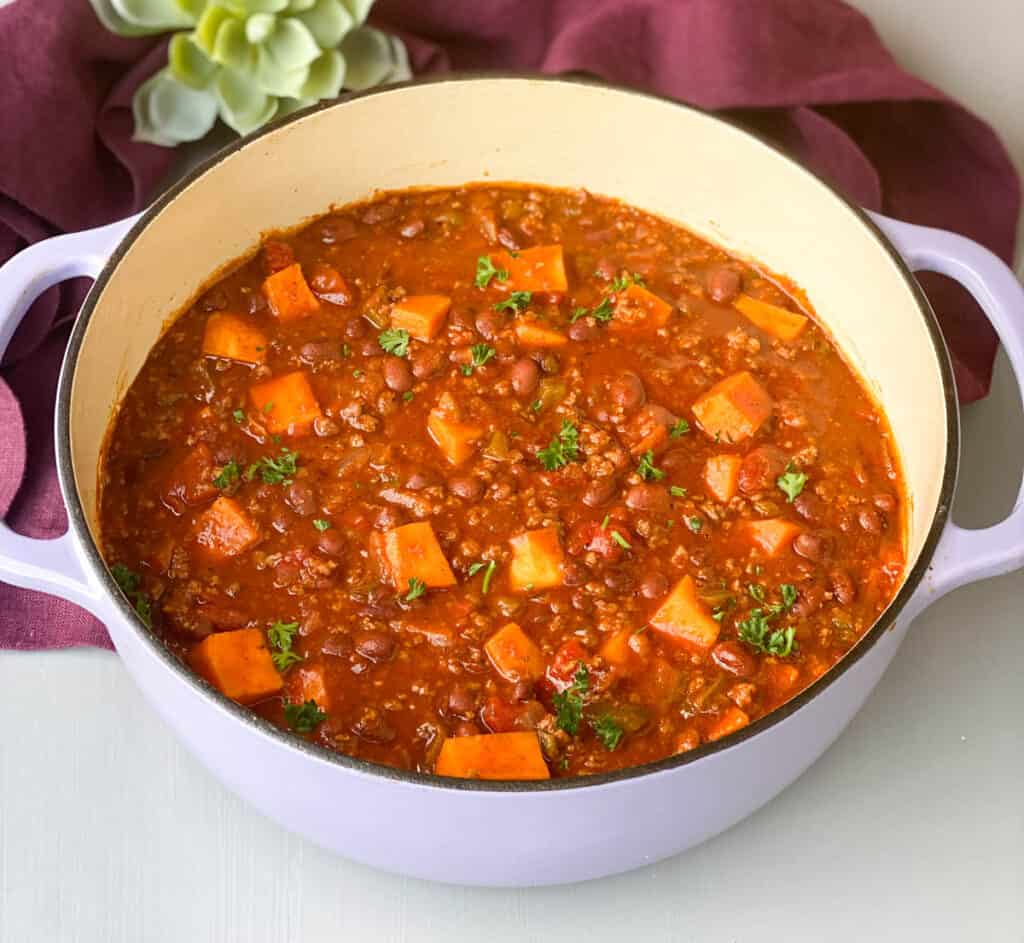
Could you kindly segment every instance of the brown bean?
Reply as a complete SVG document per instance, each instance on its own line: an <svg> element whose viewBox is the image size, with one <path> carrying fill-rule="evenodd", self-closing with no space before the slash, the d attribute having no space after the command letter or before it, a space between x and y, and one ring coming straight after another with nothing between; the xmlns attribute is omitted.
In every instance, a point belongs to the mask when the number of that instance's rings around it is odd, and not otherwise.
<svg viewBox="0 0 1024 943"><path fill-rule="evenodd" d="M357 224L349 217L332 217L322 221L319 225L319 237L321 242L326 245L334 245L354 238L358 230Z"/></svg>
<svg viewBox="0 0 1024 943"><path fill-rule="evenodd" d="M477 699L469 690L460 685L456 685L449 692L444 707L446 715L467 720L472 719L477 713Z"/></svg>
<svg viewBox="0 0 1024 943"><path fill-rule="evenodd" d="M399 232L402 237L408 239L414 238L422 233L425 228L425 224L422 218L415 218L407 221L400 227Z"/></svg>
<svg viewBox="0 0 1024 943"><path fill-rule="evenodd" d="M746 496L766 491L775 486L775 481L785 470L788 457L780 450L772 446L762 446L750 452L742 461L738 478L739 488Z"/></svg>
<svg viewBox="0 0 1024 943"><path fill-rule="evenodd" d="M663 574L656 572L650 572L645 575L640 585L640 592L643 597L649 599L658 599L664 596L668 591L668 580Z"/></svg>
<svg viewBox="0 0 1024 943"><path fill-rule="evenodd" d="M707 279L707 287L708 293L713 300L721 304L731 304L739 294L742 286L742 279L739 273L730 268L721 266L713 269L709 272Z"/></svg>
<svg viewBox="0 0 1024 943"><path fill-rule="evenodd" d="M344 307L350 306L354 301L354 294L350 286L335 268L324 263L316 262L309 269L309 286L317 296L333 304Z"/></svg>
<svg viewBox="0 0 1024 943"><path fill-rule="evenodd" d="M246 309L249 314L253 315L257 315L263 312L267 307L267 302L265 296L258 290L247 295L246 302Z"/></svg>
<svg viewBox="0 0 1024 943"><path fill-rule="evenodd" d="M738 677L751 677L757 672L757 660L742 644L736 641L725 641L719 643L712 649L711 656L714 662L721 668Z"/></svg>
<svg viewBox="0 0 1024 943"><path fill-rule="evenodd" d="M430 487L435 486L441 483L440 477L434 473L428 470L416 470L409 474L405 481L405 488L412 491L420 491Z"/></svg>
<svg viewBox="0 0 1024 943"><path fill-rule="evenodd" d="M394 638L389 634L382 631L367 630L356 633L353 640L355 651L362 657L375 663L379 663L389 660L394 653L396 647Z"/></svg>
<svg viewBox="0 0 1024 943"><path fill-rule="evenodd" d="M345 547L345 541L339 530L332 528L320 534L317 544L318 549L327 556L336 557L340 557L344 551Z"/></svg>
<svg viewBox="0 0 1024 943"><path fill-rule="evenodd" d="M627 492L625 498L626 505L631 509L656 513L668 512L670 504L669 495L666 489L660 485L650 484L638 484L631 487Z"/></svg>
<svg viewBox="0 0 1024 943"><path fill-rule="evenodd" d="M313 432L319 437L330 437L339 433L340 427L335 420L325 416L320 416L313 420Z"/></svg>
<svg viewBox="0 0 1024 943"><path fill-rule="evenodd" d="M456 496L468 501L478 501L483 493L484 485L478 478L468 476L449 479L448 484L448 490Z"/></svg>
<svg viewBox="0 0 1024 943"><path fill-rule="evenodd" d="M898 504L898 500L894 495L886 493L880 493L874 496L873 501L876 508L887 514L891 514L896 511Z"/></svg>
<svg viewBox="0 0 1024 943"><path fill-rule="evenodd" d="M300 350L300 359L305 363L312 365L321 363L337 361L341 359L341 347L337 341L325 340L321 341L312 341L303 345Z"/></svg>
<svg viewBox="0 0 1024 943"><path fill-rule="evenodd" d="M858 522L862 530L871 535L879 535L883 533L885 529L885 521L882 515L876 510L869 508L862 508L858 513Z"/></svg>
<svg viewBox="0 0 1024 943"><path fill-rule="evenodd" d="M215 286L202 297L199 304L200 309L206 313L224 310L228 304L228 299L225 290L220 286Z"/></svg>
<svg viewBox="0 0 1024 943"><path fill-rule="evenodd" d="M308 517L315 513L317 509L317 502L315 492L311 486L301 481L295 481L287 486L284 496L286 502L299 516Z"/></svg>
<svg viewBox="0 0 1024 943"><path fill-rule="evenodd" d="M795 553L804 558L813 562L820 562L827 554L827 543L822 537L808 533L801 533L793 540L792 547Z"/></svg>
<svg viewBox="0 0 1024 943"><path fill-rule="evenodd" d="M589 319L581 319L570 325L567 333L571 340L579 342L585 342L595 339L599 333L599 329L596 324L590 322Z"/></svg>
<svg viewBox="0 0 1024 943"><path fill-rule="evenodd" d="M371 708L352 725L351 730L359 738L372 743L388 743L395 739L397 734L395 728L387 722L381 714Z"/></svg>
<svg viewBox="0 0 1024 943"><path fill-rule="evenodd" d="M321 652L326 655L337 657L346 657L351 654L353 647L352 638L346 633L331 633L321 645Z"/></svg>
<svg viewBox="0 0 1024 943"><path fill-rule="evenodd" d="M618 487L617 481L611 477L606 477L591 481L584 490L581 497L582 502L589 507L599 507L611 499Z"/></svg>
<svg viewBox="0 0 1024 943"><path fill-rule="evenodd" d="M794 510L805 520L813 524L821 523L824 518L826 506L822 499L812 492L804 491L795 500L793 504Z"/></svg>
<svg viewBox="0 0 1024 943"><path fill-rule="evenodd" d="M842 569L834 569L829 575L829 580L832 592L839 603L843 605L850 605L856 600L856 587L849 573Z"/></svg>
<svg viewBox="0 0 1024 943"><path fill-rule="evenodd" d="M587 580L587 573L584 567L579 564L570 561L563 564L562 576L564 585L569 587L582 586Z"/></svg>
<svg viewBox="0 0 1024 943"><path fill-rule="evenodd" d="M628 593L633 589L635 580L630 572L620 569L613 569L606 573L603 579L604 584L612 591L618 593Z"/></svg>
<svg viewBox="0 0 1024 943"><path fill-rule="evenodd" d="M504 326L505 320L501 314L492 310L487 310L477 315L474 324L476 331L487 340L492 340L496 338Z"/></svg>
<svg viewBox="0 0 1024 943"><path fill-rule="evenodd" d="M367 332L367 323L361 318L354 318L346 322L344 329L344 333L347 338L355 340L363 338Z"/></svg>
<svg viewBox="0 0 1024 943"><path fill-rule="evenodd" d="M808 618L820 609L824 601L824 591L821 586L815 583L801 583L798 588L798 596L791 610L791 615L797 619L804 619Z"/></svg>
<svg viewBox="0 0 1024 943"><path fill-rule="evenodd" d="M417 379L425 379L435 374L442 366L444 362L444 352L440 346L426 345L413 353L410 358L413 375Z"/></svg>
<svg viewBox="0 0 1024 943"><path fill-rule="evenodd" d="M299 569L298 565L289 561L280 561L274 568L273 584L277 588L284 588L293 584L299 578Z"/></svg>
<svg viewBox="0 0 1024 943"><path fill-rule="evenodd" d="M614 404L627 412L631 412L639 408L644 403L646 396L644 386L640 377L632 372L625 372L610 382L608 392L610 398Z"/></svg>
<svg viewBox="0 0 1024 943"><path fill-rule="evenodd" d="M520 680L514 685L513 694L516 701L524 702L533 699L535 686L533 681L525 680Z"/></svg>
<svg viewBox="0 0 1024 943"><path fill-rule="evenodd" d="M369 225L374 225L391 219L395 216L396 210L392 204L383 202L373 204L364 211L361 218L363 222Z"/></svg>
<svg viewBox="0 0 1024 943"><path fill-rule="evenodd" d="M412 388L414 381L409 365L403 358L389 356L384 360L383 370L385 382L389 389L398 393L404 393Z"/></svg>
<svg viewBox="0 0 1024 943"><path fill-rule="evenodd" d="M514 363L509 372L510 381L514 392L519 396L529 396L536 390L539 380L539 370L537 364L530 358L521 358Z"/></svg>

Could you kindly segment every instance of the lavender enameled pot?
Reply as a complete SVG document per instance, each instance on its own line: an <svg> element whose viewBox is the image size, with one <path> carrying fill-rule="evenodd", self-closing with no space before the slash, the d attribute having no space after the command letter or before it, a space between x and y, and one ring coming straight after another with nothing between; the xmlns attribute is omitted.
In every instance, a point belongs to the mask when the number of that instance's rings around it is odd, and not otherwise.
<svg viewBox="0 0 1024 943"><path fill-rule="evenodd" d="M1020 500L1002 524L967 532L948 520L958 461L958 413L949 360L933 314L910 271L937 270L960 281L975 296L997 330L1018 379L1024 371L1024 292L1006 266L985 249L961 237L865 214L769 145L716 117L650 96L580 81L530 77L456 77L377 90L294 116L216 156L138 218L36 244L0 271L0 350L4 349L31 301L56 281L83 275L97 278L71 337L60 380L56 424L59 475L71 529L55 541L29 540L0 525L0 575L6 582L61 596L91 611L106 624L125 665L158 713L216 776L272 819L335 852L380 868L433 880L484 885L531 885L583 880L635 868L687 849L747 816L798 777L837 737L874 688L917 612L944 593L964 583L1009 571L1024 564L1024 509ZM889 416L907 480L910 503L907 580L885 615L845 660L786 706L722 741L648 766L585 779L530 784L457 781L387 769L328 752L271 727L191 675L136 618L104 568L95 544L98 459L109 417L165 324L216 268L251 249L261 231L283 227L380 189L457 184L487 179L585 187L662 215L796 280ZM631 144L609 149L629 127Z"/></svg>

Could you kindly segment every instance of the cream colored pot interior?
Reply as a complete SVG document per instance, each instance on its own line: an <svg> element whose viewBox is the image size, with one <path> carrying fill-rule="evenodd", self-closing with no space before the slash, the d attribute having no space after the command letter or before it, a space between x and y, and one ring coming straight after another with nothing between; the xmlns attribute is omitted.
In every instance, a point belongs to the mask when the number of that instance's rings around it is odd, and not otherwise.
<svg viewBox="0 0 1024 943"><path fill-rule="evenodd" d="M909 540L910 560L916 560L937 507L946 454L946 407L937 355L913 294L893 261L862 220L823 185L765 145L707 116L641 95L570 82L497 78L441 82L380 92L310 115L247 143L188 186L153 219L117 265L96 306L82 345L72 391L70 425L74 474L90 528L96 533L97 466L105 429L120 396L136 374L170 314L180 309L216 269L252 248L262 231L289 227L330 207L367 197L378 189L449 185L490 179L587 188L667 217L741 255L755 259L799 283L841 347L884 405L896 436L912 500Z"/></svg>

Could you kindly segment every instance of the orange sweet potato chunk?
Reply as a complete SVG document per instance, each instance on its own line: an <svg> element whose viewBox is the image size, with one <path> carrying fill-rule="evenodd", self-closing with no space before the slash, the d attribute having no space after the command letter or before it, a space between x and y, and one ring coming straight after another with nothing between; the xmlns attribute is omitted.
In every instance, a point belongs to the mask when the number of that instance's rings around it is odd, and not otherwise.
<svg viewBox="0 0 1024 943"><path fill-rule="evenodd" d="M456 579L429 522L415 522L373 535L375 553L395 589L400 592L406 591L413 578L421 580L427 587L434 588L450 587L456 584Z"/></svg>
<svg viewBox="0 0 1024 943"><path fill-rule="evenodd" d="M461 414L453 397L446 392L440 398L437 405L429 414L427 424L429 434L445 456L449 463L455 466L462 464L476 452L476 444L486 430L481 426L461 421Z"/></svg>
<svg viewBox="0 0 1024 943"><path fill-rule="evenodd" d="M763 670L769 688L776 697L788 697L793 691L800 677L800 670L794 665L785 663L774 658L767 658L764 663Z"/></svg>
<svg viewBox="0 0 1024 943"><path fill-rule="evenodd" d="M609 329L617 332L636 331L653 331L665 326L668 322L672 311L672 305L641 285L631 283L626 289L618 293L616 303L614 316L609 325Z"/></svg>
<svg viewBox="0 0 1024 943"><path fill-rule="evenodd" d="M509 572L510 587L515 591L546 589L563 585L563 555L558 528L550 527L523 533L510 540L513 554Z"/></svg>
<svg viewBox="0 0 1024 943"><path fill-rule="evenodd" d="M432 340L441 328L450 309L451 298L441 295L416 295L407 297L393 306L391 314L391 327L395 329L404 329L415 339L426 342Z"/></svg>
<svg viewBox="0 0 1024 943"><path fill-rule="evenodd" d="M521 250L514 255L504 251L496 254L494 264L497 269L507 271L509 275L507 281L497 283L510 290L521 291L560 293L567 290L568 284L564 262L562 245L550 245Z"/></svg>
<svg viewBox="0 0 1024 943"><path fill-rule="evenodd" d="M241 554L257 544L261 538L261 533L235 500L227 497L219 497L201 514L196 523L194 538L207 557L214 561L222 561Z"/></svg>
<svg viewBox="0 0 1024 943"><path fill-rule="evenodd" d="M258 414L259 420L271 434L305 435L309 432L315 419L323 415L305 371L297 371L274 378L250 388L250 398Z"/></svg>
<svg viewBox="0 0 1024 943"><path fill-rule="evenodd" d="M330 711L330 701L324 673L324 667L320 665L301 665L292 668L288 673L286 685L288 693L288 700L293 703L304 703L312 699L322 711Z"/></svg>
<svg viewBox="0 0 1024 943"><path fill-rule="evenodd" d="M706 462L704 470L704 480L710 494L717 500L723 503L728 503L737 494L740 468L743 462L739 456L723 454L709 457Z"/></svg>
<svg viewBox="0 0 1024 943"><path fill-rule="evenodd" d="M542 348L559 347L568 343L568 337L564 334L533 322L518 322L515 327L516 339L524 346Z"/></svg>
<svg viewBox="0 0 1024 943"><path fill-rule="evenodd" d="M773 337L788 342L796 339L803 332L809 320L804 316L746 295L741 295L734 303L734 307L756 326Z"/></svg>
<svg viewBox="0 0 1024 943"><path fill-rule="evenodd" d="M542 780L551 778L536 733L532 731L522 731L449 738L444 741L435 768L436 775L472 779L501 780Z"/></svg>
<svg viewBox="0 0 1024 943"><path fill-rule="evenodd" d="M210 635L191 650L189 660L194 670L228 697L245 704L252 703L280 692L283 680L274 665L260 629L239 629Z"/></svg>
<svg viewBox="0 0 1024 943"><path fill-rule="evenodd" d="M712 723L706 733L706 740L715 741L741 729L749 724L750 718L744 711L737 707L729 707L718 717Z"/></svg>
<svg viewBox="0 0 1024 943"><path fill-rule="evenodd" d="M263 364L266 359L267 340L264 334L250 322L239 316L227 313L216 313L209 316L205 325L202 350L206 356L221 358L256 365Z"/></svg>
<svg viewBox="0 0 1024 943"><path fill-rule="evenodd" d="M319 311L321 305L306 281L299 263L294 263L265 278L262 289L272 311L282 321L301 319Z"/></svg>
<svg viewBox="0 0 1024 943"><path fill-rule="evenodd" d="M709 437L731 443L735 443L754 435L773 410L773 400L748 371L742 371L722 380L699 398L693 405L693 411L703 430Z"/></svg>
<svg viewBox="0 0 1024 943"><path fill-rule="evenodd" d="M630 627L616 632L603 642L599 650L599 654L617 675L628 676L642 672L646 666L646 658L636 651L631 643L636 631Z"/></svg>
<svg viewBox="0 0 1024 943"><path fill-rule="evenodd" d="M512 682L540 680L545 671L545 659L540 649L532 639L515 623L509 623L490 637L485 646L485 650L494 667L503 677Z"/></svg>
<svg viewBox="0 0 1024 943"><path fill-rule="evenodd" d="M688 574L679 581L649 621L650 626L668 640L691 652L704 654L712 648L719 638L720 624L712 618L705 605L698 599L694 580Z"/></svg>
<svg viewBox="0 0 1024 943"><path fill-rule="evenodd" d="M776 557L790 546L795 538L802 532L799 525L781 518L774 518L765 520L750 521L745 524L745 530L754 544L768 557Z"/></svg>

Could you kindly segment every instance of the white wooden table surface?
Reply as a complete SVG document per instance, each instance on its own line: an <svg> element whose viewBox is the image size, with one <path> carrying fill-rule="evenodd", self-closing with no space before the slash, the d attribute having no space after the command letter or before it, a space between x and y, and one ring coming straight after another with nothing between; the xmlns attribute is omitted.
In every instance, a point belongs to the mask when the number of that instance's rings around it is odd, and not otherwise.
<svg viewBox="0 0 1024 943"><path fill-rule="evenodd" d="M39 654L0 654L0 943L212 941L518 941L590 940L797 941L1024 941L1024 626L1020 617L1024 574L962 589L922 615L874 696L837 744L787 792L749 820L683 857L624 876L569 888L509 891L452 888L392 877L329 856L258 816L222 788L180 748L146 706L112 654L88 650ZM857 0L905 64L960 97L996 124L1024 168L1024 4L1019 0ZM1009 509L1024 459L1024 425L1003 360L992 398L965 411L964 469L956 505L957 520L970 526L993 522Z"/></svg>

